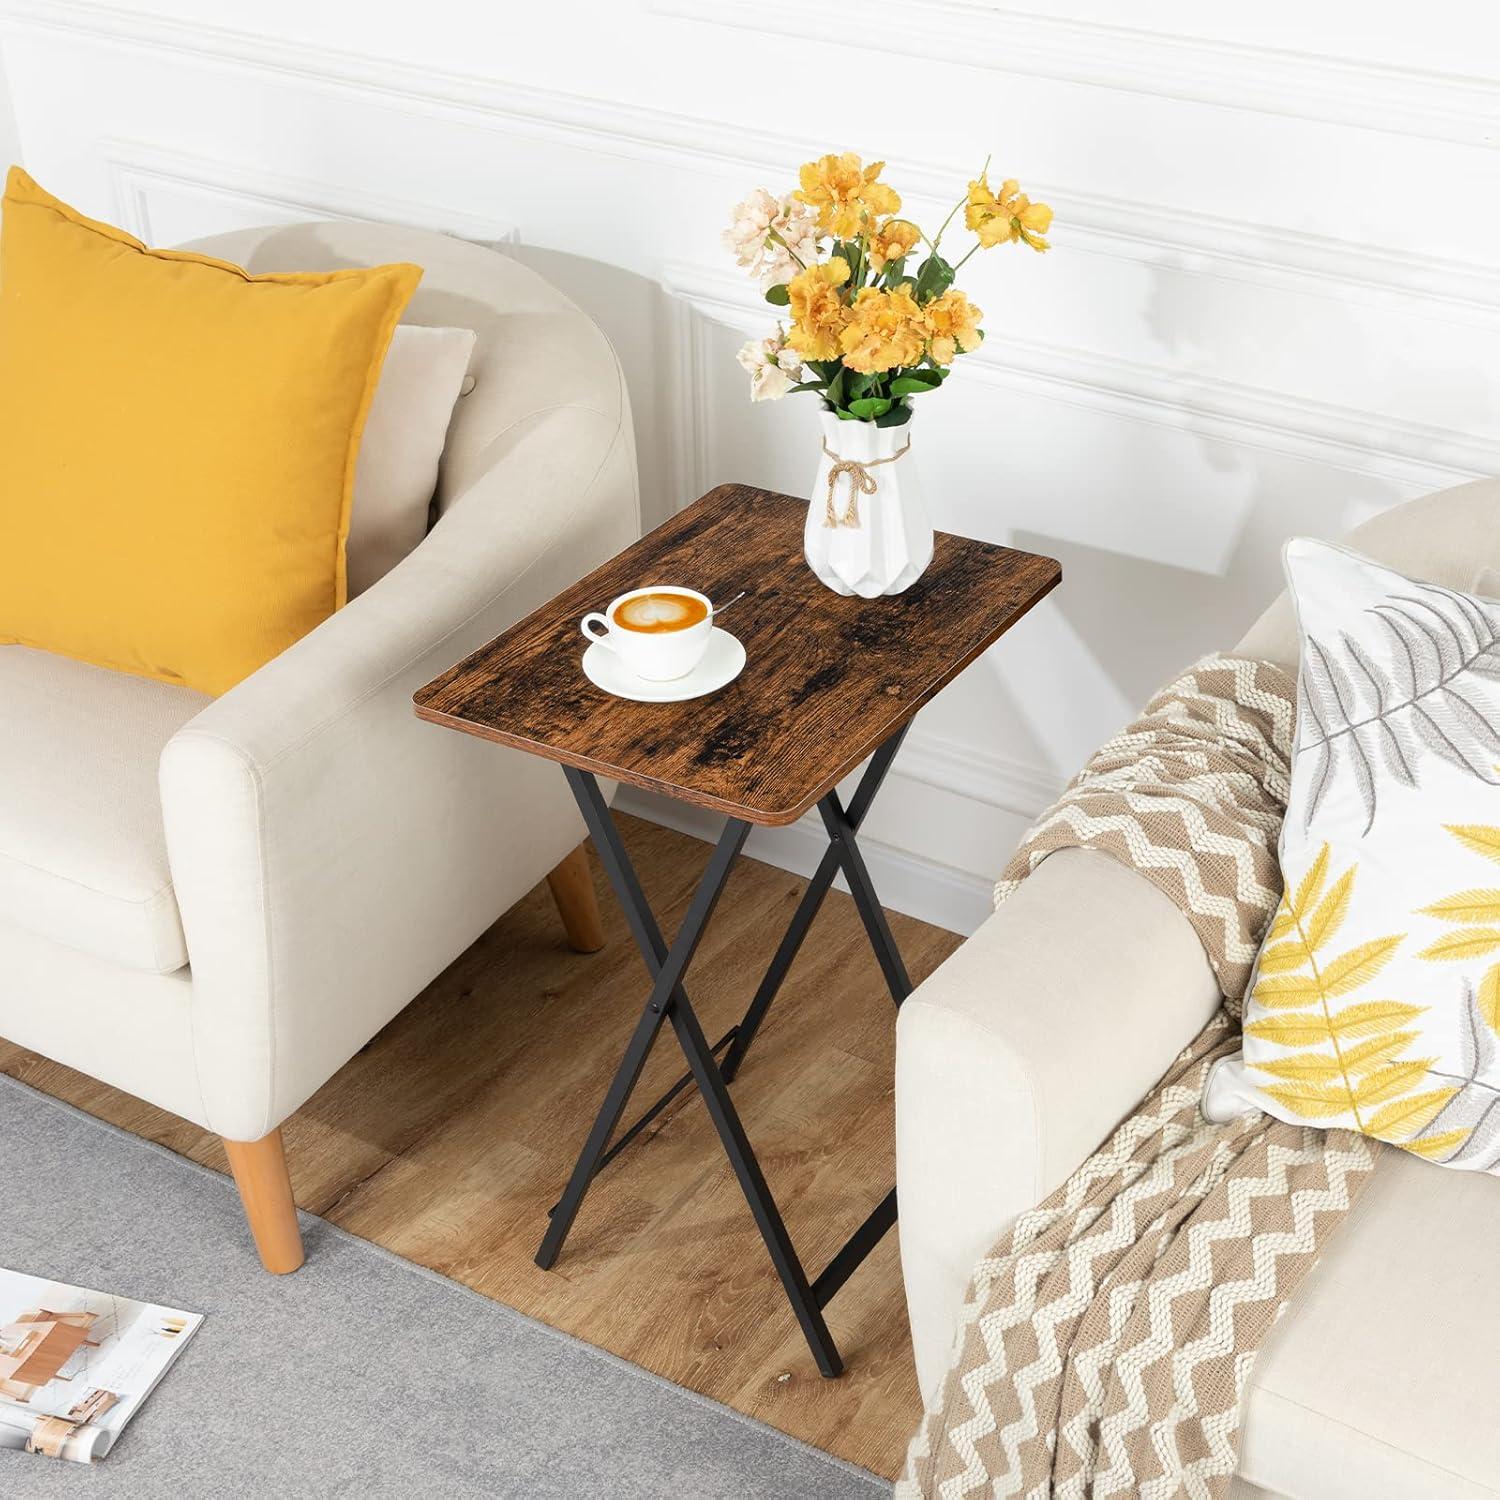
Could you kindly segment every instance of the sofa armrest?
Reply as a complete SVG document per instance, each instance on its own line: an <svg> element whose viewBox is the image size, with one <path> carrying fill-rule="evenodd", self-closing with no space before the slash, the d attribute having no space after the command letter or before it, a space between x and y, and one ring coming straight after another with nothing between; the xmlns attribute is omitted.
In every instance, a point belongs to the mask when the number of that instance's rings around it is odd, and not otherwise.
<svg viewBox="0 0 1500 1500"><path fill-rule="evenodd" d="M1136 872L1097 850L1062 850L1046 859L960 949L905 1001L899 1016L896 1079L897 1160L902 1258L919 1380L925 1397L932 1395L948 1363L957 1316L973 1266L1015 1219L1057 1187L1131 1110L1221 1003L1217 983L1193 928L1168 897Z"/></svg>
<svg viewBox="0 0 1500 1500"><path fill-rule="evenodd" d="M628 402L616 408L544 404L495 437L496 459L448 507L428 538L384 579L187 723L162 752L160 781L168 850L192 967L194 1045L208 1122L226 1138L255 1139L275 1126L584 836L562 777L539 760L416 720L410 697L416 689L636 538L639 518Z"/></svg>

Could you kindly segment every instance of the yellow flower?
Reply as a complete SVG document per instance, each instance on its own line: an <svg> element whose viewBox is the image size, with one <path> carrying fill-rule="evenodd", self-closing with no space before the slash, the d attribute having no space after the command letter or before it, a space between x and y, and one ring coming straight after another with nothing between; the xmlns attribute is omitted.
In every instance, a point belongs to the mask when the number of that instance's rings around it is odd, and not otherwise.
<svg viewBox="0 0 1500 1500"><path fill-rule="evenodd" d="M827 262L808 267L788 283L789 308L792 326L786 340L786 345L809 360L831 360L839 357L839 335L848 317L848 309L836 290L848 280L851 270L846 260L836 256Z"/></svg>
<svg viewBox="0 0 1500 1500"><path fill-rule="evenodd" d="M800 189L792 196L817 210L819 228L847 241L861 233L867 220L881 214L892 214L899 211L902 201L892 188L877 181L885 163L879 161L865 169L858 154L846 152L841 155L830 154L802 166L799 173Z"/></svg>
<svg viewBox="0 0 1500 1500"><path fill-rule="evenodd" d="M971 303L963 292L955 289L948 291L927 305L925 310L929 342L929 352L933 361L940 366L948 366L957 353L972 352L979 345L982 336L979 326L983 311Z"/></svg>
<svg viewBox="0 0 1500 1500"><path fill-rule="evenodd" d="M906 220L889 218L871 229L868 244L868 254L870 266L878 274L882 272L887 264L906 255L920 239L920 232L915 225Z"/></svg>
<svg viewBox="0 0 1500 1500"><path fill-rule="evenodd" d="M858 373L870 374L918 362L922 356L926 333L924 314L907 287L903 286L888 291L868 287L860 291L850 311L850 318L839 339L845 366Z"/></svg>
<svg viewBox="0 0 1500 1500"><path fill-rule="evenodd" d="M1050 247L1044 236L1052 224L1053 212L1045 203L1033 203L1020 190L1016 179L1004 180L997 195L989 186L986 173L968 185L965 220L967 227L976 233L982 246L988 248L1001 243L1022 241L1041 253Z"/></svg>

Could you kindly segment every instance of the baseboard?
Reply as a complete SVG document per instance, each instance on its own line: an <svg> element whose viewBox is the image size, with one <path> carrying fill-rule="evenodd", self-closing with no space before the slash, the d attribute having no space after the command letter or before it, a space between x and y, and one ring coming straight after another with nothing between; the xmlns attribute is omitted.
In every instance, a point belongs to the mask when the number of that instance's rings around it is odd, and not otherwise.
<svg viewBox="0 0 1500 1500"><path fill-rule="evenodd" d="M884 906L967 937L993 910L993 880L956 869L863 837L859 843ZM813 873L828 845L821 822L813 817L783 828L753 829L746 845L746 853L761 861L805 877ZM711 812L622 784L613 803L615 809L710 842L717 838L723 819ZM836 882L841 889L847 888L841 875Z"/></svg>

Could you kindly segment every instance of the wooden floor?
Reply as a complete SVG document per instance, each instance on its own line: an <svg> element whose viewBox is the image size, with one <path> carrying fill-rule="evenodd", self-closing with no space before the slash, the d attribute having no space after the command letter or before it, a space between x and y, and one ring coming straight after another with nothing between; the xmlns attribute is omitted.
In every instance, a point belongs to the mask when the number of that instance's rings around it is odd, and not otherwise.
<svg viewBox="0 0 1500 1500"><path fill-rule="evenodd" d="M610 943L598 955L571 953L544 884L506 915L287 1122L285 1134L298 1204L360 1235L582 1339L883 1475L895 1476L919 1413L894 1232L832 1301L826 1316L849 1369L838 1381L818 1376L700 1100L689 1090L595 1182L554 1271L542 1272L531 1262L545 1222L644 1000L645 971L595 864ZM813 1275L893 1182L892 1092L893 1010L849 896L833 892L733 1089L738 1107L809 1272ZM711 1037L738 1017L803 888L802 880L750 859L739 862L690 971L688 989ZM0 1040L0 1070L220 1171L227 1167L217 1137ZM705 844L637 820L621 819L626 841L666 932L680 921L707 853ZM958 946L957 936L892 913L891 925L915 982ZM682 1071L681 1055L667 1030L637 1092L647 1102Z"/></svg>

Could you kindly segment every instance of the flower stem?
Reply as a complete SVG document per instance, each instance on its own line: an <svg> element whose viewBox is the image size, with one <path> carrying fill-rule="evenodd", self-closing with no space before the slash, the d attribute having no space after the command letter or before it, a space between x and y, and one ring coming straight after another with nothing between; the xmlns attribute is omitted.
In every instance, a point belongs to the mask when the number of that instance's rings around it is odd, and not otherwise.
<svg viewBox="0 0 1500 1500"><path fill-rule="evenodd" d="M940 228L936 237L929 242L930 249L935 254L942 237L953 217L967 201L967 192L959 201L950 212ZM991 155L987 155L980 174L980 179L984 178L987 173L991 159Z"/></svg>
<svg viewBox="0 0 1500 1500"><path fill-rule="evenodd" d="M928 242L931 250L935 255L943 235L954 216L967 200L967 194L956 203L943 222L936 236Z"/></svg>

